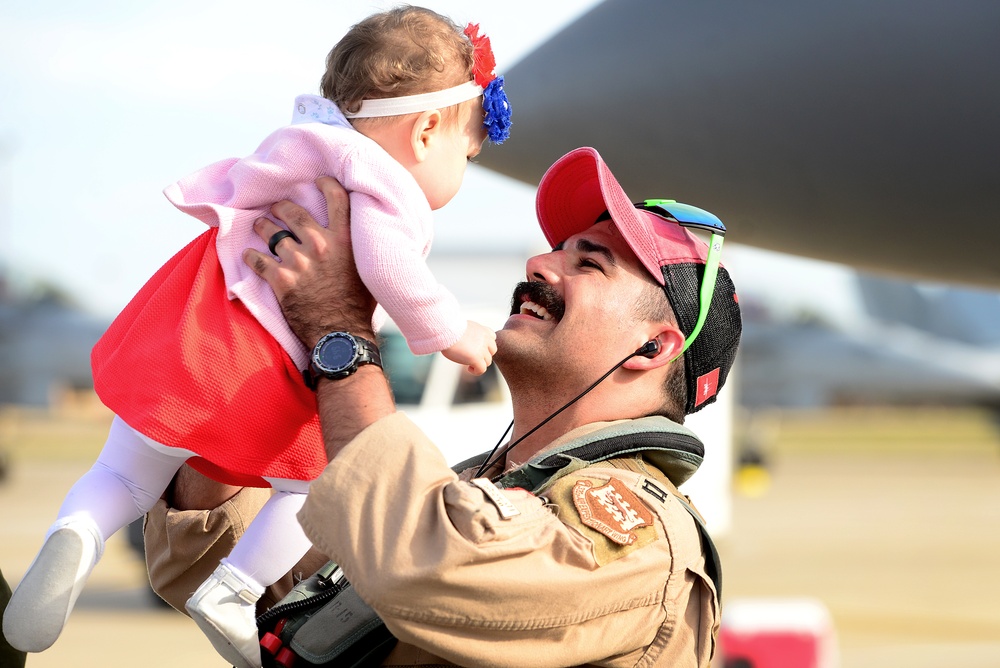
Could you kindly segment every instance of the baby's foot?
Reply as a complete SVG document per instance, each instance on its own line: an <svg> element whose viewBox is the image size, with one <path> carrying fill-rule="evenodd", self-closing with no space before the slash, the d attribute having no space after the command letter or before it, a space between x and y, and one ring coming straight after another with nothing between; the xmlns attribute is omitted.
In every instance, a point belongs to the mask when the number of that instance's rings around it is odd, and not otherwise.
<svg viewBox="0 0 1000 668"><path fill-rule="evenodd" d="M3 618L3 633L12 647L27 652L40 652L50 647L60 634L86 581L103 551L103 541L95 528L82 521L62 521L54 526L38 554L12 595Z"/></svg>
<svg viewBox="0 0 1000 668"><path fill-rule="evenodd" d="M255 612L255 604L263 592L262 588L224 561L215 571L195 592L185 605L188 612L209 639L218 653L237 668L260 668L261 662Z"/></svg>

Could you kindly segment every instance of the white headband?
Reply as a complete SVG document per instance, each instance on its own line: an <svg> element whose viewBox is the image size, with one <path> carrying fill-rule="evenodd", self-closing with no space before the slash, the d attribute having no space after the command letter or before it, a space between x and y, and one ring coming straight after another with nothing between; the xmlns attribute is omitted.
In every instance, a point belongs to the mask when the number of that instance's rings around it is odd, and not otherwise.
<svg viewBox="0 0 1000 668"><path fill-rule="evenodd" d="M483 88L472 81L446 89L428 93L400 97L363 100L361 106L357 112L343 114L348 118L366 118L396 116L448 107L477 97L483 93Z"/></svg>

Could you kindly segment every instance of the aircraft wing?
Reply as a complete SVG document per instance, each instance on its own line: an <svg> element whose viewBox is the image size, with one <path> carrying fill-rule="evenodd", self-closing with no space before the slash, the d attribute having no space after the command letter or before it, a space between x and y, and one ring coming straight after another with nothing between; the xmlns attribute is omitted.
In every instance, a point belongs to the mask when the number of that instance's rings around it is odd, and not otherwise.
<svg viewBox="0 0 1000 668"><path fill-rule="evenodd" d="M633 198L669 197L707 208L722 217L734 242L915 277L1000 288L1000 155L1000 3L977 0L894 0L811 3L786 0L692 2L636 0L606 0L504 73L513 111L512 138L502 146L487 148L479 158L483 166L535 185L547 167L564 152L585 145L597 147Z"/></svg>

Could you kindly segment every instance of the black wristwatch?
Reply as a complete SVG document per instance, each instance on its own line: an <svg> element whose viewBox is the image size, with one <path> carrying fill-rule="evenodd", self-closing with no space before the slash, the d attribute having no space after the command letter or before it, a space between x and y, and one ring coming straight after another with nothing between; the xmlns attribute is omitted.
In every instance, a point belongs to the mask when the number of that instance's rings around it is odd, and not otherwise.
<svg viewBox="0 0 1000 668"><path fill-rule="evenodd" d="M334 380L343 379L353 374L361 365L372 364L382 367L379 350L375 344L363 338L354 336L347 332L340 331L330 333L321 338L313 349L310 356L310 368L304 373L307 386L315 390L321 377L325 377Z"/></svg>

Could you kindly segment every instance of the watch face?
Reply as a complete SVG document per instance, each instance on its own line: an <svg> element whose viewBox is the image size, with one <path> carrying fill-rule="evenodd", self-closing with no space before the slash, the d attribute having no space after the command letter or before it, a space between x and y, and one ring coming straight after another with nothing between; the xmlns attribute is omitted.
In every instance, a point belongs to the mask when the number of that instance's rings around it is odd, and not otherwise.
<svg viewBox="0 0 1000 668"><path fill-rule="evenodd" d="M357 346L353 338L346 334L336 333L328 337L317 352L316 364L326 373L337 373L347 370L355 363L357 356Z"/></svg>

